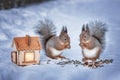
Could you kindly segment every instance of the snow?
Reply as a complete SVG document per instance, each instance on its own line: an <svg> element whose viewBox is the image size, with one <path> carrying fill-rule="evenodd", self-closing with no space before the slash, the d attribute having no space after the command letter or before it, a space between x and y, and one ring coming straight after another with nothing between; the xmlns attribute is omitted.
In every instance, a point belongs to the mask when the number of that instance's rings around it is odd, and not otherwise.
<svg viewBox="0 0 120 80"><path fill-rule="evenodd" d="M111 1L109 0L73 0L68 0L70 1L62 0L56 0L58 1L53 1L47 2L40 4L28 6L26 7L16 8L8 10L1 10L0 13L0 80L52 80L119 80L120 78L120 60L119 56L120 48L119 42L120 40L119 36L120 28L120 17L119 19L120 11L119 9L120 5L120 1L118 0ZM77 60L81 60L82 58L81 49L79 46L79 35L81 32L82 24L95 20L99 20L104 22L107 23L108 31L106 37L106 46L105 50L101 55L100 59L114 59L113 63L111 64L105 65L104 67L95 69L88 68L83 66L79 66L77 67L73 65L66 65L64 67L54 64L62 60L52 60L51 58L50 64L47 64L47 60L49 60L49 58L45 56L43 49L40 53L41 57L41 64L39 65L33 65L24 67L18 66L12 63L11 60L11 55L10 55L12 50L11 46L13 37L18 36L25 36L26 34L33 35L38 35L36 34L35 33L35 28L40 20L44 20L45 18L50 19L53 21L57 28L58 36L60 32L63 25L66 25L68 28L68 34L70 35L71 39L71 49L69 50L64 51L63 55L71 59Z"/></svg>

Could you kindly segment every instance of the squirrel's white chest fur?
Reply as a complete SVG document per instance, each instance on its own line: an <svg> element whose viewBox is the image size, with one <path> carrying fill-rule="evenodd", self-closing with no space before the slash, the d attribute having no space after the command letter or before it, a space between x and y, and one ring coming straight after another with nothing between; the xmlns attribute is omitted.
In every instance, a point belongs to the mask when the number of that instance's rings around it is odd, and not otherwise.
<svg viewBox="0 0 120 80"><path fill-rule="evenodd" d="M58 50L54 48L50 48L52 52L52 56L57 56L61 54L62 52L62 50Z"/></svg>
<svg viewBox="0 0 120 80"><path fill-rule="evenodd" d="M85 48L84 47L83 52L84 56L88 58L92 58L97 56L97 52L99 49L99 47L96 47L90 50Z"/></svg>

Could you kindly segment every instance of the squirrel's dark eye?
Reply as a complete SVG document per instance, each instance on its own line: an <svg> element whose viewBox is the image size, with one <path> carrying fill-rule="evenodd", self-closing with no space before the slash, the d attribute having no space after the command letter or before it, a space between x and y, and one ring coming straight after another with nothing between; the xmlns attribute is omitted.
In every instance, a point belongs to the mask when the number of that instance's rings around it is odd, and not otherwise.
<svg viewBox="0 0 120 80"><path fill-rule="evenodd" d="M66 39L65 40L66 42Z"/></svg>

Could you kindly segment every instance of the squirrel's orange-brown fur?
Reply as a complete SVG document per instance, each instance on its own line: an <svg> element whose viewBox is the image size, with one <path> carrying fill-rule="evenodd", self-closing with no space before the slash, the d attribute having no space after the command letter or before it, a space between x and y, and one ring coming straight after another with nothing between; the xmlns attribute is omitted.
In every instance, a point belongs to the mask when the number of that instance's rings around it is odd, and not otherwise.
<svg viewBox="0 0 120 80"><path fill-rule="evenodd" d="M104 23L96 21L97 22L92 22L92 24L87 25L89 24L83 25L81 34L80 35L80 45L82 49L82 54L84 58L83 57L83 61L92 60L92 61L96 61L99 57L104 48L105 44L105 33L107 30L105 26L104 28L105 24Z"/></svg>
<svg viewBox="0 0 120 80"><path fill-rule="evenodd" d="M45 49L46 55L51 58L54 59L61 58L65 58L66 57L62 56L61 55L63 51L64 50L68 48L69 50L71 46L70 45L70 38L67 31L67 27L65 26L64 25L59 36L56 36L56 28L53 23L49 20L44 20L46 21L41 21L38 28L37 29L37 33L41 35L42 38L43 36L42 40L43 38L43 45Z"/></svg>

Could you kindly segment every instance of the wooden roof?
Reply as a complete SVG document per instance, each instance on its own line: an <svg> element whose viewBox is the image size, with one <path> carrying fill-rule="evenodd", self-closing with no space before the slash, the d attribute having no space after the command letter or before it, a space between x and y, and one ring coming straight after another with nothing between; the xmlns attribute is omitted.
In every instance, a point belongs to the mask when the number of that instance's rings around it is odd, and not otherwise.
<svg viewBox="0 0 120 80"><path fill-rule="evenodd" d="M15 43L17 51L18 50L40 50L42 47L40 43L40 41L39 37L33 37L26 35L26 37L18 37L14 38L13 45Z"/></svg>

